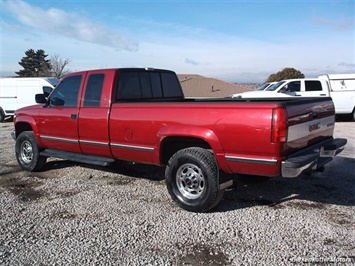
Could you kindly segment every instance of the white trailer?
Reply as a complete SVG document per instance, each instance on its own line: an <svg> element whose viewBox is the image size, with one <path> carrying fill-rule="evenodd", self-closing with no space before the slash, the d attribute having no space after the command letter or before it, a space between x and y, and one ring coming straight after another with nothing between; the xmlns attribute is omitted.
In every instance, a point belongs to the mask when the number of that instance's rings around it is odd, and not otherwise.
<svg viewBox="0 0 355 266"><path fill-rule="evenodd" d="M5 119L14 115L15 110L25 106L36 104L35 99L36 94L44 94L48 96L54 88L59 81L58 79L54 78L0 78L0 122L3 122Z"/></svg>

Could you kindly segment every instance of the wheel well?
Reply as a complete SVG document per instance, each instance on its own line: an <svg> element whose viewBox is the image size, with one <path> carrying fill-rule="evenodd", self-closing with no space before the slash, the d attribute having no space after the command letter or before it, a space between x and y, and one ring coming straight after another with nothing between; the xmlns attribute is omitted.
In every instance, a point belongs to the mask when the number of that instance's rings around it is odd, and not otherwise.
<svg viewBox="0 0 355 266"><path fill-rule="evenodd" d="M198 147L206 149L211 149L210 145L204 140L196 138L190 137L166 137L161 144L160 155L160 160L162 165L166 165L171 156L178 151L189 147Z"/></svg>
<svg viewBox="0 0 355 266"><path fill-rule="evenodd" d="M16 133L16 137L21 133L24 131L33 131L33 130L30 124L21 122L17 123L16 124L15 129Z"/></svg>

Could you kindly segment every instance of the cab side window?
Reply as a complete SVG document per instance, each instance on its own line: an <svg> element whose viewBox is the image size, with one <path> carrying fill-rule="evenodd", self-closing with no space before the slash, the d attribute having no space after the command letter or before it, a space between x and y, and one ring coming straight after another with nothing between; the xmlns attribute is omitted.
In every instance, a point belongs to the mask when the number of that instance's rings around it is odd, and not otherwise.
<svg viewBox="0 0 355 266"><path fill-rule="evenodd" d="M305 81L305 91L322 91L322 86L320 81Z"/></svg>
<svg viewBox="0 0 355 266"><path fill-rule="evenodd" d="M300 81L294 81L292 82L291 82L285 85L281 88L279 92L283 92L281 93L288 92L298 92L300 91L300 87L301 87Z"/></svg>
<svg viewBox="0 0 355 266"><path fill-rule="evenodd" d="M89 77L86 88L85 92L84 101L84 107L96 107L100 106L101 96L103 86L104 78L104 74L91 74Z"/></svg>
<svg viewBox="0 0 355 266"><path fill-rule="evenodd" d="M71 76L64 79L57 87L53 92L51 95L49 100L50 106L59 107L76 107L78 104L78 95L82 78L82 75L78 75L74 76Z"/></svg>

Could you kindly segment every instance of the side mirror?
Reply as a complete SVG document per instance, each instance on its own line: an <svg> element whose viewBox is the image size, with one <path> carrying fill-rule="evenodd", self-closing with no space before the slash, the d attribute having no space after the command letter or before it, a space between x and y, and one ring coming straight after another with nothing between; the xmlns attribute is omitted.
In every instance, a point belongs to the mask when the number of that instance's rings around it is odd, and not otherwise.
<svg viewBox="0 0 355 266"><path fill-rule="evenodd" d="M41 103L43 104L47 103L47 102L46 98L44 94L37 94L36 93L35 98L36 103Z"/></svg>

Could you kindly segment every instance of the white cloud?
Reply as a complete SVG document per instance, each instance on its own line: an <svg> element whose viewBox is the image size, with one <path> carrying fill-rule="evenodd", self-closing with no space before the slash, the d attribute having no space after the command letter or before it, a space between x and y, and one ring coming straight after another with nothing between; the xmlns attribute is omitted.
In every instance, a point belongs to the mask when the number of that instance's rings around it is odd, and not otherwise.
<svg viewBox="0 0 355 266"><path fill-rule="evenodd" d="M23 1L5 1L2 6L7 10L21 23L34 29L57 35L63 36L81 41L93 43L111 47L117 50L138 51L138 42L123 34L106 26L90 21L84 17L80 16L79 14L66 12L62 10L53 8L46 10L29 4Z"/></svg>
<svg viewBox="0 0 355 266"><path fill-rule="evenodd" d="M320 17L314 17L313 19L317 24L324 25L333 29L338 30L347 30L352 28L354 23L353 20L353 18L347 18L340 20L336 20L328 19Z"/></svg>
<svg viewBox="0 0 355 266"><path fill-rule="evenodd" d="M340 62L336 65L343 67L355 69L355 63L350 63Z"/></svg>
<svg viewBox="0 0 355 266"><path fill-rule="evenodd" d="M185 58L184 62L185 60L185 63L195 65L199 65L200 63L190 58Z"/></svg>
<svg viewBox="0 0 355 266"><path fill-rule="evenodd" d="M219 32L167 23L159 23L155 21L147 21L131 16L127 22L126 18L118 18L121 22L116 24L130 26L130 32L139 38L139 51L137 43L125 35L78 14L56 9L45 10L21 1L17 2L7 1L0 6L5 7L7 17L1 21L3 30L2 42L3 50L1 55L3 60L1 66L3 71L18 71L19 67L17 63L28 48L43 49L50 55L57 54L64 58L69 58L71 62L70 69L74 71L99 68L118 67L150 67L171 69L179 73L193 73L222 79L233 82L264 82L270 74L281 70L286 67L294 67L310 77L320 74L345 71L354 71L354 37L346 31L334 31L331 36L315 32L310 35L301 32L296 35L292 32L273 36L266 41L257 40L234 35L223 34ZM12 23L8 16L8 12L12 14L20 23Z"/></svg>

